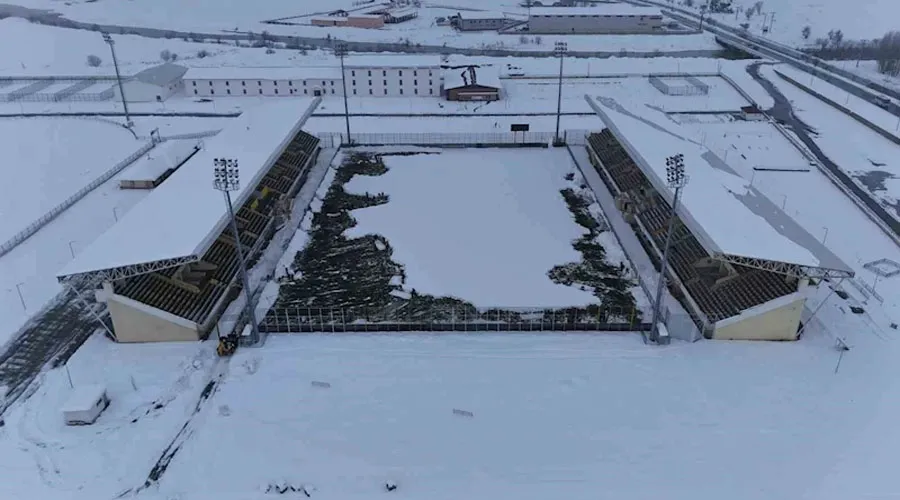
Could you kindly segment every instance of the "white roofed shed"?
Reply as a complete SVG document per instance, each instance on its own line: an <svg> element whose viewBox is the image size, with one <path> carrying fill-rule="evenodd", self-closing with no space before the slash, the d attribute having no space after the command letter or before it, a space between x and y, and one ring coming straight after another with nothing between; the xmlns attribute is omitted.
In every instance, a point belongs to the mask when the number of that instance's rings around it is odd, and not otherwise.
<svg viewBox="0 0 900 500"><path fill-rule="evenodd" d="M232 193L233 204L238 207L246 201L284 148L298 132L320 102L321 98L298 98L287 101L269 102L246 110L217 135L205 141L203 148L108 230L71 261L58 275L61 280L98 273L115 278L138 273L137 269L170 267L182 263L198 261L225 227L227 216L222 194L213 188L213 158L235 158L239 162L240 188Z"/></svg>
<svg viewBox="0 0 900 500"><path fill-rule="evenodd" d="M89 425L95 422L101 413L108 407L109 403L106 388L101 385L87 385L75 387L66 402L61 409L63 414L64 422L68 425Z"/></svg>
<svg viewBox="0 0 900 500"><path fill-rule="evenodd" d="M674 200L674 191L666 184L666 158L678 154L683 154L688 183L681 191L677 214L712 256L743 265L751 265L749 261L787 264L797 266L810 275L853 276L852 269L813 236L706 147L690 138L689 133L669 119L665 114L642 103L620 102L613 98L585 96L588 102L662 197L671 206Z"/></svg>

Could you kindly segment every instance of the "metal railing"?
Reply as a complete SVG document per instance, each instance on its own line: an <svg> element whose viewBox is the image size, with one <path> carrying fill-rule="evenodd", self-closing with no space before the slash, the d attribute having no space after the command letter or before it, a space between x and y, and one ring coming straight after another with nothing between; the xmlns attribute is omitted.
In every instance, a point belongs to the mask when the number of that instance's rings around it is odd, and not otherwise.
<svg viewBox="0 0 900 500"><path fill-rule="evenodd" d="M460 305L435 305L421 308L399 306L392 308L276 308L269 310L258 328L265 333L339 332L442 331L476 332L491 331L647 331L650 325L642 321L640 312L635 308L599 310L595 305L592 309L578 308L517 308L513 307L478 309Z"/></svg>
<svg viewBox="0 0 900 500"><path fill-rule="evenodd" d="M14 235L0 246L0 258L11 251L89 193L113 177L153 148L157 144L149 142L130 155L74 194L54 207L42 216Z"/></svg>
<svg viewBox="0 0 900 500"><path fill-rule="evenodd" d="M352 146L372 146L395 145L449 147L545 147L552 143L554 138L554 132L530 132L521 132L423 133L355 133L351 135ZM317 133L323 148L335 148L341 146L348 146L344 133ZM572 145L584 145L589 130L571 129L563 131L563 142Z"/></svg>

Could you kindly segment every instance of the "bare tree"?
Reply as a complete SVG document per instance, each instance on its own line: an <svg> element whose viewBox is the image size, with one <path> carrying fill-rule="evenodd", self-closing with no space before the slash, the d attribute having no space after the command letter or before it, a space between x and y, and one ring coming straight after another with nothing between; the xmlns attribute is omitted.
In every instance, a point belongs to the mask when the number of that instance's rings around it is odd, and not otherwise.
<svg viewBox="0 0 900 500"><path fill-rule="evenodd" d="M541 36L535 36L533 39L534 43L537 45L542 45L542 41L543 41Z"/></svg>
<svg viewBox="0 0 900 500"><path fill-rule="evenodd" d="M160 59L166 62L170 61L172 56L171 52L167 49L160 51Z"/></svg>
<svg viewBox="0 0 900 500"><path fill-rule="evenodd" d="M756 14L762 14L763 2L758 0L754 4L752 8L753 9L755 9Z"/></svg>
<svg viewBox="0 0 900 500"><path fill-rule="evenodd" d="M519 39L519 43L522 45L525 45L529 43L529 39L526 35L522 34L524 35L520 35Z"/></svg>
<svg viewBox="0 0 900 500"><path fill-rule="evenodd" d="M808 25L803 28L801 33L804 40L808 40L811 34L811 27Z"/></svg>
<svg viewBox="0 0 900 500"><path fill-rule="evenodd" d="M886 34L877 42L876 51L876 59L879 72L893 76L900 76L900 31L891 31Z"/></svg>
<svg viewBox="0 0 900 500"><path fill-rule="evenodd" d="M752 7L751 9L749 9L744 12L745 16L748 21L752 18L755 13L755 11Z"/></svg>
<svg viewBox="0 0 900 500"><path fill-rule="evenodd" d="M92 55L87 56L87 65L88 65L92 67L98 67L100 66L102 62L101 58L97 56L92 54Z"/></svg>

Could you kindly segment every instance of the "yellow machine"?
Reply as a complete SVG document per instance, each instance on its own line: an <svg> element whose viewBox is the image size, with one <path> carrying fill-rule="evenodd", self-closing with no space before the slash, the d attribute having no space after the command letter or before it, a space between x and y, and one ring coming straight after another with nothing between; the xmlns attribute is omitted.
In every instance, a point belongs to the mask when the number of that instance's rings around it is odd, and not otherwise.
<svg viewBox="0 0 900 500"><path fill-rule="evenodd" d="M221 337L218 344L217 349L217 355L221 357L225 357L233 355L237 348L238 344L238 339L236 335L228 335L230 336Z"/></svg>

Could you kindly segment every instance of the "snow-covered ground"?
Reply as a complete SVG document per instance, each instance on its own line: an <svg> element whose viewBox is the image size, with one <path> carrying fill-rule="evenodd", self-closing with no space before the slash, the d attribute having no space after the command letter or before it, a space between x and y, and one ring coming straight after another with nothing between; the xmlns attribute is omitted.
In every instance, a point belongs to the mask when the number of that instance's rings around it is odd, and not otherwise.
<svg viewBox="0 0 900 500"><path fill-rule="evenodd" d="M65 428L58 410L70 390L64 370L49 371L39 392L10 413L0 431L0 463L17 478L0 486L6 498L109 498L143 483L156 460L186 421L191 429L159 483L139 496L156 500L263 500L266 485L282 483L306 488L313 498L351 499L385 495L384 483L397 483L396 495L412 499L502 498L541 499L558 496L577 499L612 498L783 499L835 500L849 497L890 498L897 488L890 458L899 443L892 421L897 410L896 339L872 337L858 316L843 316L831 304L822 309L829 319L845 318L850 350L834 373L839 354L826 334L812 332L798 343L704 342L649 349L636 335L597 334L361 335L272 336L264 349L242 349L224 367L211 360L212 344L115 346L96 336L69 366L74 384L105 383L114 402L93 427ZM210 399L192 416L200 391L216 372L226 373Z"/></svg>
<svg viewBox="0 0 900 500"><path fill-rule="evenodd" d="M851 175L858 184L867 190L887 208L890 213L900 218L900 207L897 203L900 198L900 162L897 158L900 147L840 111L799 89L777 76L771 67L765 67L760 71L792 102L797 116L815 130L813 137L817 144L827 156L846 172Z"/></svg>
<svg viewBox="0 0 900 500"><path fill-rule="evenodd" d="M867 100L857 97L822 79L810 77L811 75L795 69L786 65L778 65L777 70L801 84L806 86L837 103L844 106L883 129L900 137L900 120L897 116ZM785 82L781 78L776 76L777 82ZM818 126L814 122L812 126Z"/></svg>
<svg viewBox="0 0 900 500"><path fill-rule="evenodd" d="M546 273L554 266L581 260L581 255L572 248L572 241L582 234L558 191L567 186L564 177L574 167L565 150L547 149L514 149L510 150L469 149L442 151L438 154L383 157L389 172L380 176L355 176L345 187L349 193L387 193L391 198L387 204L354 211L358 224L347 235L381 234L390 241L395 261L405 266L408 287L421 293L458 297L480 307L559 307L585 305L596 300L590 293L551 282Z"/></svg>
<svg viewBox="0 0 900 500"><path fill-rule="evenodd" d="M877 62L868 60L856 61L858 60L840 60L836 61L829 61L830 64L845 70L850 71L860 76L867 78L872 81L877 82L883 85L896 90L900 90L900 77L891 76L881 73L877 70Z"/></svg>
<svg viewBox="0 0 900 500"><path fill-rule="evenodd" d="M267 24L262 21L278 18L326 13L338 9L353 10L352 2L348 0L334 1L316 0L299 4L285 0L268 1L263 4L235 4L224 10L219 4L205 0L147 2L140 0L125 3L108 0L88 2L57 2L53 0L17 0L18 5L51 10L75 21L133 27L142 27L212 34L235 30L257 32L267 31L273 34L322 38L328 36L360 42L408 43L412 45L446 45L452 47L477 47L510 49L524 51L550 51L557 40L567 40L569 49L614 52L622 50L651 53L657 51L720 51L711 34L573 36L563 37L543 36L540 43L534 43L532 37L524 44L516 34L501 34L491 31L462 33L448 26L437 26L433 19L454 14L464 5L419 7L419 18L404 23L389 24L380 29L311 26L308 19L288 20L300 24L291 26ZM465 0L472 8L479 10L492 7L472 0ZM511 5L505 11L524 14L527 9Z"/></svg>
<svg viewBox="0 0 900 500"><path fill-rule="evenodd" d="M3 195L0 204L0 229L4 230L3 241L41 216L48 210L101 175L144 144L123 128L97 120L69 118L0 119L0 126L4 131L0 140L10 159L7 174L12 181L0 186ZM0 258L0 347L4 344L30 316L36 313L61 290L55 275L78 253L86 248L146 195L148 190L119 190L119 181L129 176L127 168L90 193L12 251ZM162 135L221 128L222 119L137 118L136 130L160 129Z"/></svg>
<svg viewBox="0 0 900 500"><path fill-rule="evenodd" d="M735 12L730 14L712 14L716 20L736 27L743 23L748 23L750 32L792 46L804 46L812 43L818 38L826 38L829 30L842 30L846 39L868 40L880 37L888 31L896 29L897 4L895 0L862 0L851 2L840 0L765 0L761 2L761 14L754 14L748 19L745 13L755 5L758 0L733 0L732 4L735 8ZM803 40L802 31L805 26L811 27L811 34L808 40ZM692 10L699 15L699 7L707 3L702 1L694 1ZM683 9L688 9L681 0L677 0L674 4ZM769 33L763 33L763 26L770 26Z"/></svg>
<svg viewBox="0 0 900 500"><path fill-rule="evenodd" d="M787 169L805 169L816 168L810 166L805 156L769 122L736 120L731 115L680 115L677 120L686 126L699 132L700 140L704 145L716 153L731 166L737 165L748 168Z"/></svg>
<svg viewBox="0 0 900 500"><path fill-rule="evenodd" d="M144 142L136 140L130 132L114 123L96 119L27 118L27 119L0 119L0 148L4 153L5 175L0 187L0 241L5 241L101 175L142 146Z"/></svg>

